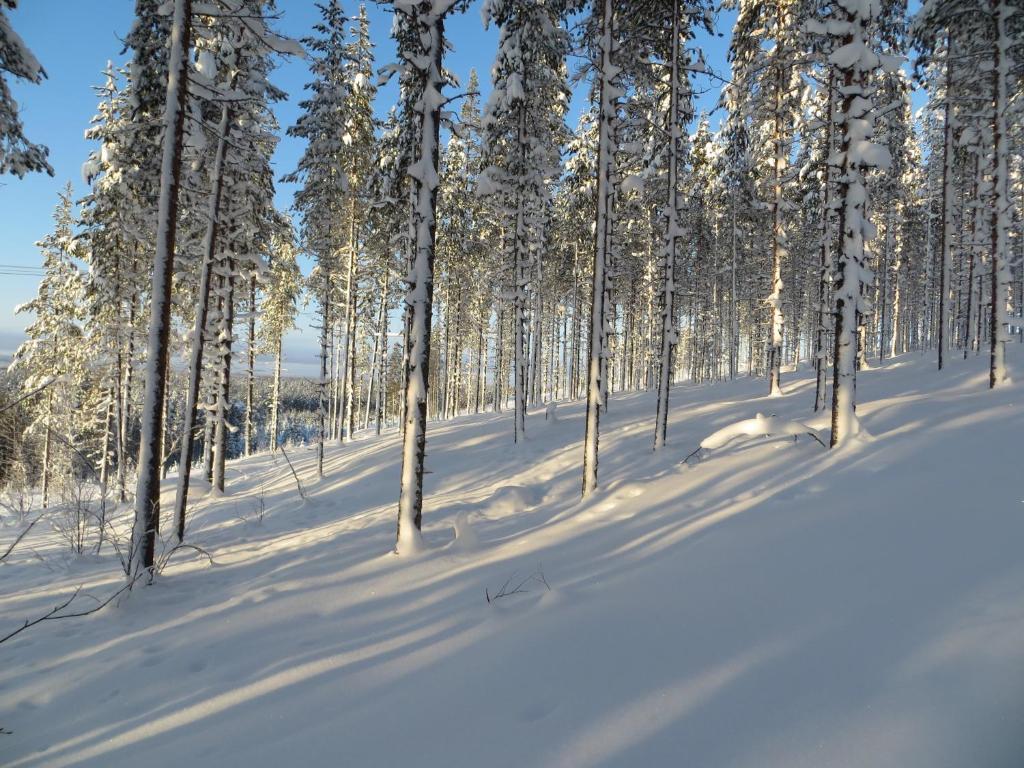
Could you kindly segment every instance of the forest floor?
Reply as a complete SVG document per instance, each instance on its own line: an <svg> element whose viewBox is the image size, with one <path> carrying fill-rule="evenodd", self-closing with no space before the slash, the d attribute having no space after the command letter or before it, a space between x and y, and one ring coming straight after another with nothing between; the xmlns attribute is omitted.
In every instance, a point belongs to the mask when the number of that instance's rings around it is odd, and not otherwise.
<svg viewBox="0 0 1024 768"><path fill-rule="evenodd" d="M727 447L690 466L682 461L710 432L759 412L804 420L827 442L827 418L812 416L813 376L807 369L784 377L785 396L768 399L762 379L673 389L668 449L652 454L654 393L614 395L602 426L599 493L579 502L584 405L561 404L553 421L531 412L526 444L513 446L511 414L483 415L429 425L424 528L428 551L413 557L393 556L400 451L395 434L328 448L325 479L314 480L312 450L292 455L309 499L303 501L283 460L262 455L230 464L227 496L199 495L187 538L213 555L213 566L192 552L177 552L156 582L88 617L36 625L0 647L0 764L7 766L416 766L420 768L647 766L822 766L1019 768L1024 752L1024 387L988 391L985 359L955 360L939 375L931 354L902 356L858 377L859 412L869 435L833 453L809 439L755 440ZM56 605L76 588L102 598L121 584L114 554L72 557L52 531L38 530L0 568L0 636ZM1013 344L1010 369L1024 382L1024 354ZM17 532L11 523L0 532L5 543Z"/></svg>

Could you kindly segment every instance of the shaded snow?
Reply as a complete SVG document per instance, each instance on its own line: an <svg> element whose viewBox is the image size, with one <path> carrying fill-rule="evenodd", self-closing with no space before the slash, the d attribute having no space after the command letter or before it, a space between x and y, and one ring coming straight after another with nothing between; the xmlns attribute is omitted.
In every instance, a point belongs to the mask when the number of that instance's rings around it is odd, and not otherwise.
<svg viewBox="0 0 1024 768"><path fill-rule="evenodd" d="M220 765L471 766L900 766L1017 766L1024 749L1024 526L1018 448L1024 425L1020 386L988 392L984 360L956 361L938 375L932 357L905 356L858 376L858 414L875 439L826 454L814 441L753 442L693 468L679 462L702 437L768 407L783 420L808 420L814 373L793 373L783 398L763 398L763 380L673 389L668 446L654 455L649 448L654 393L613 396L602 426L601 487L584 503L579 502L583 403L561 403L556 422L531 412L531 440L513 448L508 415L469 417L429 427L423 555L405 559L392 554L401 445L395 434L328 448L323 482L315 482L315 452L292 455L311 500L301 502L286 464L263 455L229 464L228 496L199 502L188 538L213 552L215 568L183 555L156 583L96 616L37 627L0 647L0 726L0 761L6 766ZM63 561L44 531L27 548L1 569L0 631L45 610L79 583L102 595L119 584L112 556ZM529 582L525 592L486 603L504 582L539 572L551 589ZM253 514L261 490L268 510L261 524Z"/></svg>

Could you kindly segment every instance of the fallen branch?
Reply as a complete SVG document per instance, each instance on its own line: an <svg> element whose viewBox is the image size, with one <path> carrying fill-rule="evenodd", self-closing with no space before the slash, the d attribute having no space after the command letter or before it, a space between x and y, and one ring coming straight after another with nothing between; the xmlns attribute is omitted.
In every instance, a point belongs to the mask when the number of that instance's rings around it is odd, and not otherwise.
<svg viewBox="0 0 1024 768"><path fill-rule="evenodd" d="M722 448L734 440L740 438L773 437L792 436L795 442L799 436L810 436L823 447L828 448L817 434L804 423L779 418L773 414L768 416L758 413L754 418L743 420L727 426L706 437L694 451L687 455L683 462L688 463L693 459L700 461L704 453Z"/></svg>
<svg viewBox="0 0 1024 768"><path fill-rule="evenodd" d="M102 601L89 595L83 595L83 597L89 597L98 603L94 606L86 610L69 613L61 613L66 609L79 597L82 587L78 586L68 599L53 608L45 614L32 620L26 619L22 625L17 629L0 638L0 644L16 636L27 629L46 621L83 617L99 611L131 587L139 576L125 584L112 594Z"/></svg>
<svg viewBox="0 0 1024 768"><path fill-rule="evenodd" d="M302 487L298 476L286 452L283 443L278 445L294 477L300 496L304 500L308 499Z"/></svg>
<svg viewBox="0 0 1024 768"><path fill-rule="evenodd" d="M0 563L9 556L14 549L31 530L42 518L45 513L45 511L39 514L15 539L0 557Z"/></svg>

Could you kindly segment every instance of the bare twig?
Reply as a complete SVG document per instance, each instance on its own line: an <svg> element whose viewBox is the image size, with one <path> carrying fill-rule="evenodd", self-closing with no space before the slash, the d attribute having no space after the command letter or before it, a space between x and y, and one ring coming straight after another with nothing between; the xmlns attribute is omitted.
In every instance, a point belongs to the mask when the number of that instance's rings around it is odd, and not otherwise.
<svg viewBox="0 0 1024 768"><path fill-rule="evenodd" d="M215 565L215 561L210 553L197 545L185 543L179 543L162 555L156 567L156 571L160 573L165 569L173 555L180 550L191 550L207 558L211 566Z"/></svg>
<svg viewBox="0 0 1024 768"><path fill-rule="evenodd" d="M46 621L82 617L99 611L131 587L139 575L102 600L85 594L96 602L96 605L88 609L69 613L61 613L66 609L78 598L82 589L81 585L63 602L53 608L45 614L32 620L27 620L17 629L0 638L0 644L16 636L27 629Z"/></svg>
<svg viewBox="0 0 1024 768"><path fill-rule="evenodd" d="M537 570L528 576L519 581L510 590L510 586L517 575L517 572L513 572L494 595L490 594L489 590L485 587L485 596L488 603L491 603L500 598L507 597L512 595L526 593L532 591L525 587L532 582L543 585L549 591L551 589L543 573L542 569L539 565Z"/></svg>
<svg viewBox="0 0 1024 768"><path fill-rule="evenodd" d="M14 407L23 401L32 397L40 393L53 384L58 381L60 377L55 377L47 381L37 388L26 393L18 397L14 400L0 407L0 414Z"/></svg>
<svg viewBox="0 0 1024 768"><path fill-rule="evenodd" d="M42 518L46 511L39 513L32 521L15 539L8 547L0 557L0 563L9 556L14 549L21 541Z"/></svg>

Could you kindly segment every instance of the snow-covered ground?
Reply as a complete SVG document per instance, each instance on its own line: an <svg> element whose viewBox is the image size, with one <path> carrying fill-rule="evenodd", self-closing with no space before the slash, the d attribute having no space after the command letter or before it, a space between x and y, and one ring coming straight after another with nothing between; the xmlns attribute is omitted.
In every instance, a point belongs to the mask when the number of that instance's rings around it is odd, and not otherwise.
<svg viewBox="0 0 1024 768"><path fill-rule="evenodd" d="M673 389L668 449L652 455L654 393L615 396L602 426L599 494L580 504L583 404L561 404L551 422L539 410L528 419L529 443L513 447L511 413L429 425L425 536L432 550L412 558L393 556L400 443L394 435L329 449L325 480L312 480L313 453L294 457L310 498L303 503L284 462L264 456L232 464L228 497L204 499L188 535L216 558L214 567L187 553L176 556L157 583L87 618L42 624L0 646L0 727L0 764L7 766L494 766L583 768L589 766L822 766L1019 768L1024 762L1024 412L1020 385L989 393L983 360L956 361L939 375L931 357L901 357L858 378L859 410L869 437L831 454L810 438L737 441L690 466L681 460L716 430L760 412L807 423L827 438L826 418L812 416L813 380L806 371L784 378L785 397L767 398L763 380ZM81 583L93 595L107 595L121 583L113 557L67 559L44 531L0 568L0 635L50 608ZM261 493L267 514L256 519Z"/></svg>

